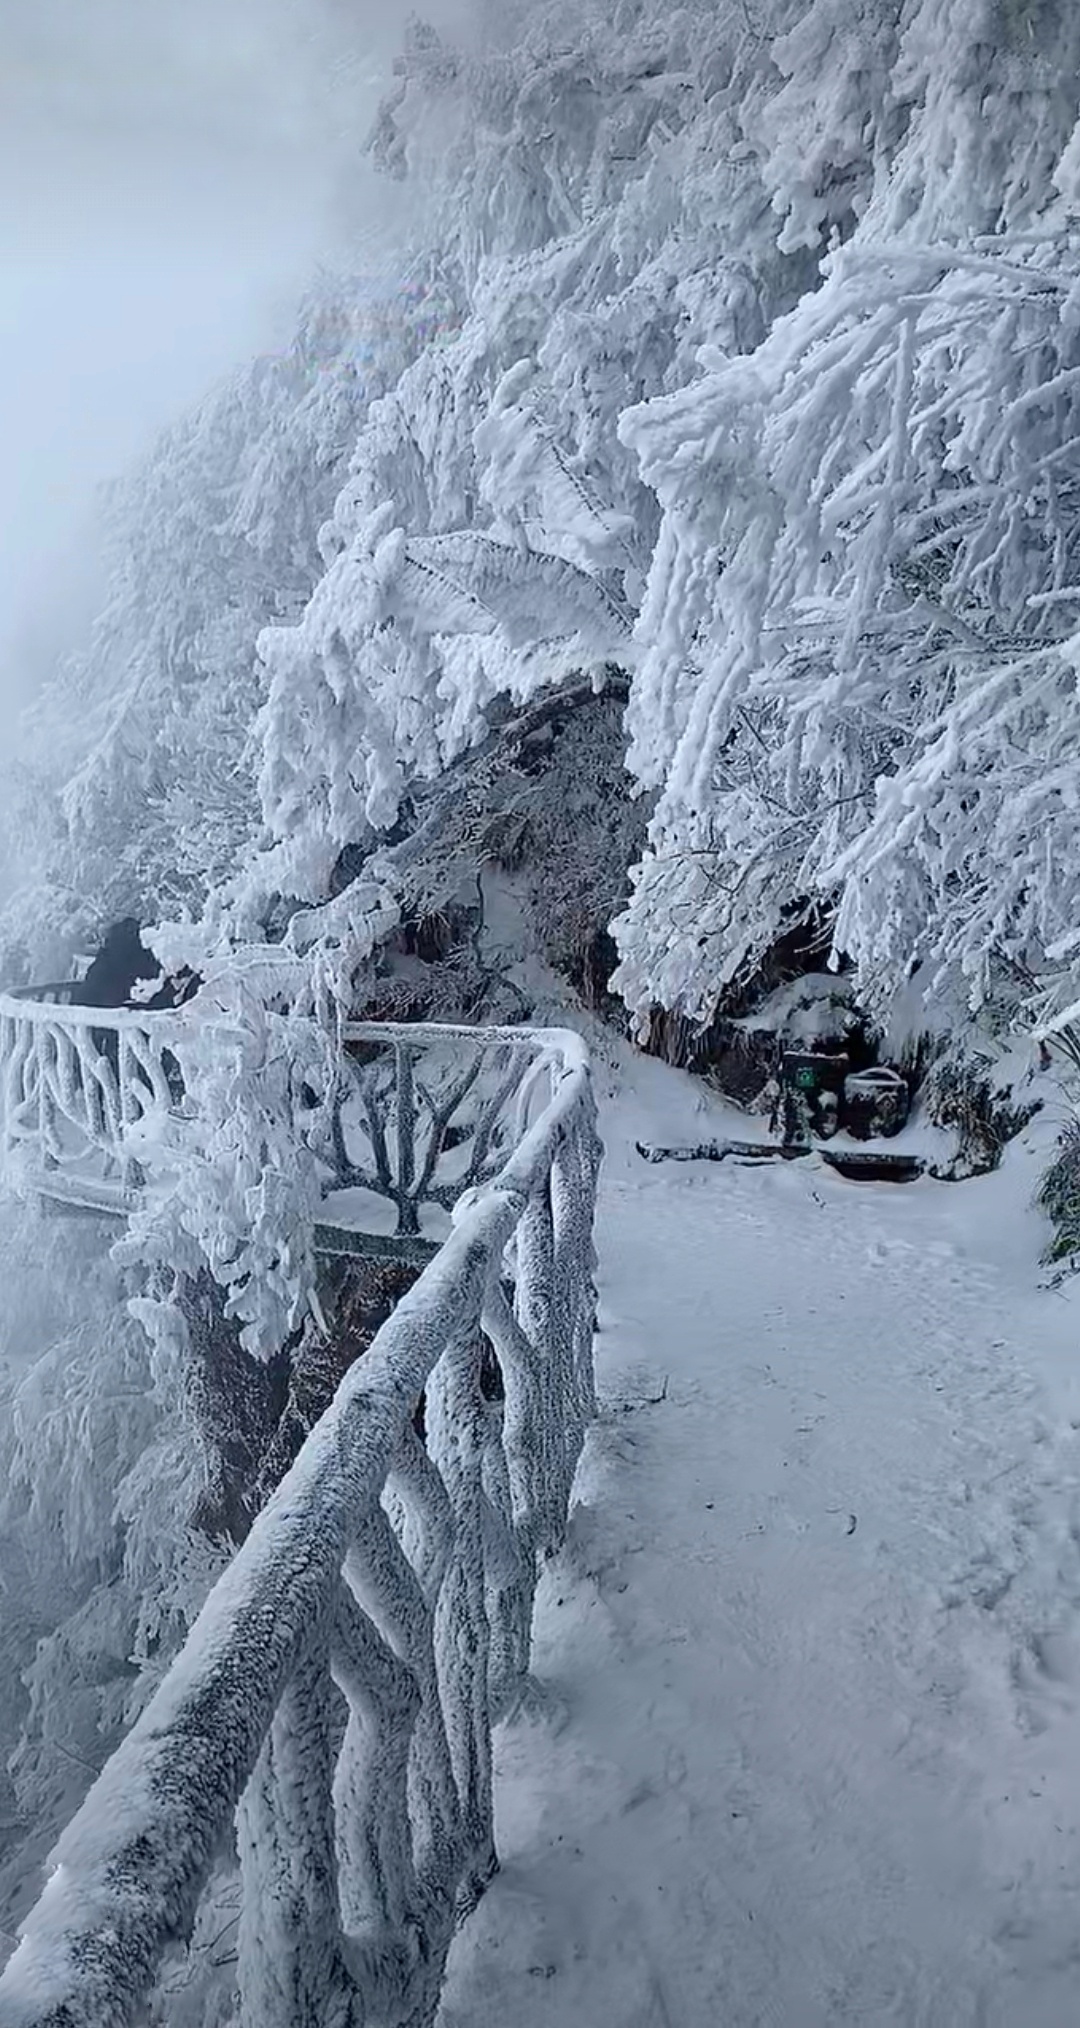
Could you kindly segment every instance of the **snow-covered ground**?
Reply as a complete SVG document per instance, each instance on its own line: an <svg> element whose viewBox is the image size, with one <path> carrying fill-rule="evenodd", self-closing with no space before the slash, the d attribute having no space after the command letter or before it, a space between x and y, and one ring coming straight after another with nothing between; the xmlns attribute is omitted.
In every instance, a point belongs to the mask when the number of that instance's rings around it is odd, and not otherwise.
<svg viewBox="0 0 1080 2028"><path fill-rule="evenodd" d="M996 1177L963 1184L851 1184L811 1165L646 1167L632 1151L635 1138L700 1141L732 1124L687 1078L639 1061L628 1093L613 1072L604 1111L608 1152L600 1225L602 1414L588 1447L568 1551L544 1581L538 1628L539 1706L504 1729L499 1752L501 1875L455 1947L440 2028L801 2028L893 2022L939 2028L1062 2028L1077 2020L1080 1973L1080 1389L1075 1370L1077 1300L1038 1288L1039 1224L1028 1203L1034 1170L1021 1145Z"/></svg>

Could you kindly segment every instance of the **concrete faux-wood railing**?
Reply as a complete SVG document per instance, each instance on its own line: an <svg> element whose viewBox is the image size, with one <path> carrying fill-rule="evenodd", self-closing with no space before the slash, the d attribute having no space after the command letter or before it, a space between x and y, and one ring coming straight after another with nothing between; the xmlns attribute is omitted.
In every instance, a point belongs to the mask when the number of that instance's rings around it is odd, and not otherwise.
<svg viewBox="0 0 1080 2028"><path fill-rule="evenodd" d="M544 1053L543 1033L524 1029L429 1024L358 1023L346 1026L336 1084L321 1112L325 1184L324 1222L315 1235L321 1252L368 1251L419 1259L430 1257L459 1198L495 1174L521 1125L522 1106ZM148 1185L167 1183L170 1145L179 1150L198 1110L198 1088L186 1089L180 1064L198 1014L98 1008L72 1004L73 981L0 995L0 1161L12 1182L82 1210L126 1215Z"/></svg>
<svg viewBox="0 0 1080 2028"><path fill-rule="evenodd" d="M128 1152L134 1129L155 1109L168 1112L175 1102L167 1071L173 1025L168 1018L126 1009L98 1009L73 1004L74 982L26 989L0 996L0 1155L6 1172L14 1179L49 1196L94 1208L124 1212L134 1205L133 1188L141 1179Z"/></svg>
<svg viewBox="0 0 1080 2028"><path fill-rule="evenodd" d="M359 1189L380 1183L406 1234L419 1204L450 1208L451 1232L344 1383L208 1600L183 1650L53 1851L47 1885L0 1980L0 2028L122 2028L143 2019L164 1960L186 1940L210 1870L234 1835L242 1882L237 1971L241 2028L426 2028L434 2019L450 1937L494 1870L490 1732L526 1677L537 1570L563 1538L575 1468L593 1408L593 1216L600 1152L586 1051L577 1037L557 1031L350 1030L350 1043L382 1062L402 1118L427 1121L423 1156L404 1126L396 1158L378 1110ZM52 1008L52 1029L37 1000L15 1021L37 1029L30 1067L22 1034L2 1028L6 1134L24 1154L37 1104L46 1180L65 1167L73 1119L114 1168L124 1162L125 1075L176 1103L162 1059L172 1018ZM484 1079L472 1069L477 1051L501 1065L473 1112L473 1131L451 1149L450 1123ZM417 1093L417 1054L463 1049L458 1075ZM517 1143L491 1174L496 1129L510 1097L508 1053L516 1059ZM82 1035L109 1019L122 1042L110 1084ZM504 1400L486 1400L480 1369L488 1345L501 1366ZM534 1069L549 1079L546 1101L529 1125L523 1089ZM446 1177L436 1183L444 1154L458 1155L458 1197ZM96 1184L128 1192L138 1185L114 1172ZM424 1442L413 1425L420 1394L425 1397Z"/></svg>

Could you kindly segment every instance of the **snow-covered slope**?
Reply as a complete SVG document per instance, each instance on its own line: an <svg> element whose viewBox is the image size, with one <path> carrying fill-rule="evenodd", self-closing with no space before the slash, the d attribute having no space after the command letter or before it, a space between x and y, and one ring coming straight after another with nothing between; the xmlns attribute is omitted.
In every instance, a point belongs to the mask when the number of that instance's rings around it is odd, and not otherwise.
<svg viewBox="0 0 1080 2028"><path fill-rule="evenodd" d="M614 2028L815 2028L894 2021L936 2028L1061 2028L1075 2017L1075 1908L1080 1879L1080 1387L1073 1375L1076 1298L1035 1288L1028 1164L1019 1144L999 1174L967 1185L853 1185L811 1168L645 1167L633 1152L634 1137L704 1139L724 1123L688 1079L642 1062L610 1079L601 1245L601 1418L589 1446L570 1552L547 1579L540 1620L541 1701L501 1741L501 1876L457 1946L440 2028L566 2028L570 2022Z"/></svg>

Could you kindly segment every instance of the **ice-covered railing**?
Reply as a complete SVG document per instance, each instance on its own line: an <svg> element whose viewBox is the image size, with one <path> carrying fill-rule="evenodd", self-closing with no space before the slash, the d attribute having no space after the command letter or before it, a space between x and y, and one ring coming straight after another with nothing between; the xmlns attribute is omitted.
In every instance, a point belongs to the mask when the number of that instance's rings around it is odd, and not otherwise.
<svg viewBox="0 0 1080 2028"><path fill-rule="evenodd" d="M550 1083L545 1105L496 1175L457 1199L450 1236L349 1375L209 1599L177 1661L52 1853L50 1878L0 1982L1 2028L116 2028L142 2020L162 1962L185 1939L209 1871L235 1832L243 1887L238 1950L239 2022L246 2028L422 2028L433 2022L449 1941L493 1871L491 1729L527 1676L534 1588L540 1563L562 1540L575 1467L593 1405L593 1211L600 1152L585 1048L572 1034L509 1032ZM481 1384L489 1347L499 1363L501 1388Z"/></svg>
<svg viewBox="0 0 1080 2028"><path fill-rule="evenodd" d="M421 1024L359 1023L345 1027L343 1067L332 1107L329 1137L334 1189L358 1189L387 1201L395 1209L397 1236L419 1235L426 1207L450 1213L462 1194L498 1173L507 1143L529 1094L530 1071L538 1061L531 1030Z"/></svg>
<svg viewBox="0 0 1080 2028"><path fill-rule="evenodd" d="M183 1078L184 1041L201 1015L71 1005L72 982L0 996L0 1161L16 1179L50 1196L121 1211L132 1209L147 1164L165 1172L199 1106L198 1082ZM451 1211L461 1194L496 1173L518 1119L537 1052L526 1030L369 1023L348 1026L334 1092L310 1094L325 1106L317 1116L327 1195L325 1222L363 1225L375 1199L389 1207L389 1229L407 1241ZM347 1209L340 1192L361 1193Z"/></svg>
<svg viewBox="0 0 1080 2028"><path fill-rule="evenodd" d="M6 1168L47 1194L127 1208L143 1174L128 1152L140 1124L154 1112L176 1105L178 1064L169 1044L177 1042L177 1017L135 1010L93 1008L70 1004L74 981L26 989L0 996L0 1155Z"/></svg>

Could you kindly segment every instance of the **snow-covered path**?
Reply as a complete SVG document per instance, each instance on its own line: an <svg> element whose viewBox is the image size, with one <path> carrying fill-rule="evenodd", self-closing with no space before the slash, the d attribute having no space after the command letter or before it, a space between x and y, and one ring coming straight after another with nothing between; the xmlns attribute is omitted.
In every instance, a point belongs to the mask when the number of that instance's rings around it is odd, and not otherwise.
<svg viewBox="0 0 1080 2028"><path fill-rule="evenodd" d="M610 1107L601 1230L601 1421L591 1440L569 1551L543 1588L536 1661L547 1699L504 1731L500 1752L501 1876L455 1948L442 2028L823 2028L823 2024L897 2022L936 2028L1065 2028L1080 2016L1080 1435L1080 1396L1069 1375L1077 1312L1069 1300L1034 1291L1034 1237L1008 1175L959 1188L852 1185L806 1168L644 1167L632 1153L633 1135L701 1138L701 1102L685 1080L646 1065L634 1099Z"/></svg>

